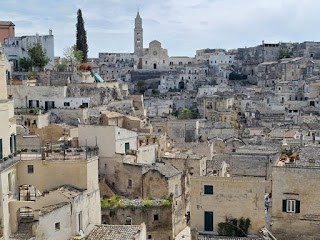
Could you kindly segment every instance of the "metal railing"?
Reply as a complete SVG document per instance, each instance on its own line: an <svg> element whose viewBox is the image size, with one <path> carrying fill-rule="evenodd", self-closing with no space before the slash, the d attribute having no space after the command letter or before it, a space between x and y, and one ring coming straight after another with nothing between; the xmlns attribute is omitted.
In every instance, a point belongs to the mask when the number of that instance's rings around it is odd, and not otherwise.
<svg viewBox="0 0 320 240"><path fill-rule="evenodd" d="M6 161L2 160L2 163L0 163L0 170L2 170L17 162L21 160L49 160L47 161L54 160L87 160L92 158L98 156L98 148L91 148L87 147L79 148L73 148L61 149L49 150L44 147L40 149L34 149L30 150L24 149L23 151L19 151L10 158L6 158L5 157Z"/></svg>

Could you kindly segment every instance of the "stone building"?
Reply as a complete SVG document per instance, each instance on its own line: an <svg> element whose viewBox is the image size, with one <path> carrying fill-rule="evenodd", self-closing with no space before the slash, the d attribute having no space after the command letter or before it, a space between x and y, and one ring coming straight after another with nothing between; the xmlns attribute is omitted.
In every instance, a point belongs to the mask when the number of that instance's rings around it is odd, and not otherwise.
<svg viewBox="0 0 320 240"><path fill-rule="evenodd" d="M116 126L88 125L79 125L79 131L78 136L80 145L83 144L92 147L98 146L100 150L99 153L99 173L101 177L109 177L114 176L117 161L115 159L120 157L119 161L126 160L139 164L150 164L155 163L158 150L158 142L151 142L146 145L139 146L138 133L127 129Z"/></svg>
<svg viewBox="0 0 320 240"><path fill-rule="evenodd" d="M147 116L152 117L162 117L169 116L173 111L173 100L168 99L150 98L145 98L144 103L144 108L145 108L147 112Z"/></svg>
<svg viewBox="0 0 320 240"><path fill-rule="evenodd" d="M193 65L195 62L195 58L193 58L185 56L171 56L169 59L169 61L170 69L174 69L178 67L185 67L189 65Z"/></svg>
<svg viewBox="0 0 320 240"><path fill-rule="evenodd" d="M16 133L12 100L8 99L6 86L3 49L0 47L0 85L2 90L0 96L1 121L0 136L0 153L2 161L0 165L1 183L1 224L1 237L6 240L12 237L26 239L33 237L41 239L67 239L80 234L88 234L94 224L100 224L101 219L100 196L98 184L98 159L97 154L82 150L78 151L70 149L62 155L50 149L43 148L41 154L34 151L26 154L16 147L15 134ZM60 152L62 149L54 149Z"/></svg>
<svg viewBox="0 0 320 240"><path fill-rule="evenodd" d="M301 57L294 58L286 58L276 61L264 62L258 65L256 75L258 79L258 85L261 87L275 87L275 85L281 81L302 80L312 76L314 72L314 63L311 58Z"/></svg>
<svg viewBox="0 0 320 240"><path fill-rule="evenodd" d="M47 69L51 69L55 66L54 57L54 35L53 37L52 32L50 29L49 34L50 35L46 35L40 36L41 35L32 36L10 37L5 39L4 41L4 45L3 45L5 53L9 60L13 62L14 63L14 67L18 70L20 66L19 67L18 61L19 59L24 57L28 57L28 52L27 50L36 43L40 43L43 48L46 52L47 57L50 59L49 63L44 67Z"/></svg>
<svg viewBox="0 0 320 240"><path fill-rule="evenodd" d="M166 164L171 164L176 168L181 171L187 172L194 176L204 176L206 173L206 160L207 160L206 156L200 155L191 154L183 153L166 153L160 160Z"/></svg>
<svg viewBox="0 0 320 240"><path fill-rule="evenodd" d="M265 209L264 205L265 185L265 181L263 178L223 177L191 177L191 219L190 228L197 230L200 234L211 235L218 235L218 224L226 221L226 218L249 218L251 223L249 230L249 234L258 234L258 232L265 224Z"/></svg>
<svg viewBox="0 0 320 240"><path fill-rule="evenodd" d="M128 224L137 225L145 222L146 226L146 231L147 239L162 240L174 239L174 238L186 225L183 217L183 221L177 221L175 215L175 206L156 206L147 206L147 207L142 204L137 205L132 199L131 202L131 206L119 208L120 207L116 207L109 209L102 209L102 222L106 224L119 225L123 225Z"/></svg>
<svg viewBox="0 0 320 240"><path fill-rule="evenodd" d="M0 43L2 44L4 43L4 39L11 37L15 37L15 24L10 21L0 21Z"/></svg>
<svg viewBox="0 0 320 240"><path fill-rule="evenodd" d="M301 166L289 164L285 166L273 167L272 170L272 214L272 233L279 239L312 239L319 238L320 234L320 227L318 210L319 204L318 200L320 168L315 166ZM308 161L313 160L310 157Z"/></svg>
<svg viewBox="0 0 320 240"><path fill-rule="evenodd" d="M150 70L163 69L161 70L169 69L169 58L167 49L163 49L160 42L156 40L153 41L149 43L149 48L145 48L143 52L142 63L142 69Z"/></svg>
<svg viewBox="0 0 320 240"><path fill-rule="evenodd" d="M113 172L106 174L105 181L106 179L106 184L110 185L116 194L134 198L164 198L172 193L172 194L176 194L176 197L180 196L182 192L182 187L184 184L182 177L181 171L178 170L170 164L159 163L147 164L137 163L129 157L125 158L117 154L114 160L114 168L110 163L109 165Z"/></svg>
<svg viewBox="0 0 320 240"><path fill-rule="evenodd" d="M156 117L158 118L150 118L150 122L153 127L154 132L157 133L166 133L168 137L168 139L172 140L175 142L183 143L184 142L196 142L198 141L199 133L198 133L200 125L204 120L198 119L175 120L170 120L166 118L162 118Z"/></svg>
<svg viewBox="0 0 320 240"><path fill-rule="evenodd" d="M309 41L305 41L305 42L294 44L293 47L292 52L294 57L310 57L314 59L319 59L320 57L320 42Z"/></svg>
<svg viewBox="0 0 320 240"><path fill-rule="evenodd" d="M197 97L198 107L201 118L210 120L214 122L229 122L233 124L236 124L237 117L238 117L237 113L234 109L234 96L229 92L220 93L222 92L217 92L215 93Z"/></svg>
<svg viewBox="0 0 320 240"><path fill-rule="evenodd" d="M278 59L278 56L280 48L280 43L266 43L262 40L262 44L255 47L252 47L238 48L238 55L237 57L239 61L242 65L257 65L263 62L265 62L274 61Z"/></svg>
<svg viewBox="0 0 320 240"><path fill-rule="evenodd" d="M88 234L94 224L100 224L100 196L98 184L98 159L96 155L86 157L86 153L77 156L70 152L63 157L56 154L50 154L42 159L37 154L29 155L21 154L19 162L15 165L16 173L16 178L9 188L18 196L18 200L13 198L9 201L11 233L18 236L23 234L40 238L55 239L58 237L62 239L78 235L82 232Z"/></svg>
<svg viewBox="0 0 320 240"><path fill-rule="evenodd" d="M6 75L5 60L6 58L3 49L0 45L0 112L0 156L1 162L0 166L1 182L0 180L1 188L1 193L3 197L0 200L1 211L0 212L0 216L2 220L0 225L1 229L1 235L4 239L8 239L11 233L11 230L9 222L10 220L10 215L8 207L9 202L13 195L12 191L14 187L9 182L15 182L16 176L15 162L12 158L13 154L17 151L16 146L16 123L14 113L14 106L13 99L8 98ZM4 159L8 160L5 163Z"/></svg>
<svg viewBox="0 0 320 240"><path fill-rule="evenodd" d="M144 120L139 119L141 118L121 114L116 112L102 111L100 117L100 125L109 126L111 125L116 126L130 130L131 130L143 133L151 133L152 131L152 126L148 123L146 119Z"/></svg>

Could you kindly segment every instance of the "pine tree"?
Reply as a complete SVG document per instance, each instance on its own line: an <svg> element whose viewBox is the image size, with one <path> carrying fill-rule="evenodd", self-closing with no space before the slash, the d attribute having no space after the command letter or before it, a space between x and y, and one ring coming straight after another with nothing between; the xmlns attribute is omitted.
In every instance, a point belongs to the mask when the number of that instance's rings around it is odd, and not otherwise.
<svg viewBox="0 0 320 240"><path fill-rule="evenodd" d="M86 31L84 27L84 21L82 17L82 13L80 8L77 13L77 22L76 26L77 30L76 39L76 49L82 51L83 55L83 59L82 62L87 62L87 57L88 49L87 40Z"/></svg>

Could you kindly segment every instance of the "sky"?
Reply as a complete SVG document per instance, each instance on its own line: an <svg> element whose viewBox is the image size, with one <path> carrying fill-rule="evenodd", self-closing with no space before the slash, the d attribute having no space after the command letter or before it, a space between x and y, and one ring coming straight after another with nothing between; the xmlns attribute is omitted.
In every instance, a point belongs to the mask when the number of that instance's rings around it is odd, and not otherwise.
<svg viewBox="0 0 320 240"><path fill-rule="evenodd" d="M0 0L0 21L12 21L16 26L16 36L31 35L47 35L52 28L55 41L55 56L62 56L64 49L76 43L76 32L77 10L81 8L85 25L89 48L88 57L98 57L98 52L133 52L133 39L134 19L138 9L143 20L144 36L144 47L148 47L148 43L154 40L161 41L162 47L168 49L169 56L194 56L197 49L212 48L232 49L240 47L247 47L259 45L263 40L270 43L285 42L320 41L320 32L318 28L320 21L320 0L314 0L45 0Z"/></svg>

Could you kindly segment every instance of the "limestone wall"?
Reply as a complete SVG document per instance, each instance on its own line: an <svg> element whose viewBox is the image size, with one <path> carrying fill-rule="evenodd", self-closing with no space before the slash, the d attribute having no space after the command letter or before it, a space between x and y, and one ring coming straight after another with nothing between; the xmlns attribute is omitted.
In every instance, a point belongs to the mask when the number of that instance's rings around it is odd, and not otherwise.
<svg viewBox="0 0 320 240"><path fill-rule="evenodd" d="M145 222L147 230L147 236L151 235L151 239L162 240L166 240L174 238L173 237L172 222L172 207L170 206L168 207L161 206L157 207L150 207L146 209L142 207L130 208L126 208L104 209L102 211L102 224L121 225L125 225L127 217L131 217L132 221L132 225L139 225L144 222ZM158 215L159 219L158 221L154 221L154 215Z"/></svg>
<svg viewBox="0 0 320 240"><path fill-rule="evenodd" d="M225 222L226 217L239 218L243 217L250 219L251 225L249 229L249 233L257 234L260 228L264 227L265 223L264 206L265 182L263 178L243 178L239 177L235 178L217 177L191 177L191 229L195 228L199 231L204 231L204 212L208 211L213 213L213 232L217 234L218 228L218 223ZM213 186L213 194L204 194L204 185L209 185Z"/></svg>
<svg viewBox="0 0 320 240"><path fill-rule="evenodd" d="M320 186L319 184L320 180L320 167L272 167L272 222L273 220L272 233L279 239L287 240L304 239L316 239L320 237L320 214L319 216L320 208L319 200ZM291 213L283 212L282 208L283 201L288 199L300 201L300 213Z"/></svg>

